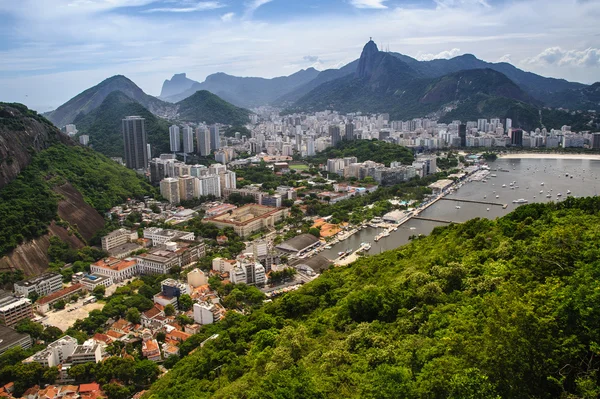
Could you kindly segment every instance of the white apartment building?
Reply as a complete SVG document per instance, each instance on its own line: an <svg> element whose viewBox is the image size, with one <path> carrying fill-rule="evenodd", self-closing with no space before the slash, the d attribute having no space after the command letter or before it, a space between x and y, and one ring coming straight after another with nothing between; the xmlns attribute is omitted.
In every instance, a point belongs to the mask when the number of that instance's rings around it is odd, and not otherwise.
<svg viewBox="0 0 600 399"><path fill-rule="evenodd" d="M202 303L204 304L195 303L193 306L193 318L196 323L203 325L211 324L214 323L214 317L213 310L216 306L213 304L208 304Z"/></svg>
<svg viewBox="0 0 600 399"><path fill-rule="evenodd" d="M183 152L188 154L194 152L194 131L192 127L186 126L183 129Z"/></svg>
<svg viewBox="0 0 600 399"><path fill-rule="evenodd" d="M160 181L160 192L163 197L171 204L177 204L180 202L179 191L179 182L177 178L167 178Z"/></svg>
<svg viewBox="0 0 600 399"><path fill-rule="evenodd" d="M239 262L236 260L232 260L221 258L215 258L212 262L212 270L221 273L231 273L234 269L234 268L239 266Z"/></svg>
<svg viewBox="0 0 600 399"><path fill-rule="evenodd" d="M180 201L192 200L195 196L195 190L196 182L197 178L189 176L190 175L180 176L178 183L179 187L179 197Z"/></svg>
<svg viewBox="0 0 600 399"><path fill-rule="evenodd" d="M0 324L10 327L16 326L20 320L33 318L33 310L31 301L27 298L21 298L13 296L11 293L1 290L0 291Z"/></svg>
<svg viewBox="0 0 600 399"><path fill-rule="evenodd" d="M90 265L90 270L92 274L109 277L114 282L119 282L133 277L139 274L137 262L135 258L127 258L122 260L114 257L110 257L108 258L102 259Z"/></svg>
<svg viewBox="0 0 600 399"><path fill-rule="evenodd" d="M178 152L181 150L180 147L180 131L179 126L173 125L169 127L170 147L171 152Z"/></svg>
<svg viewBox="0 0 600 399"><path fill-rule="evenodd" d="M216 197L221 197L221 186L220 179L218 175L211 175L207 176L204 176L197 179L197 197L212 195Z"/></svg>
<svg viewBox="0 0 600 399"><path fill-rule="evenodd" d="M152 227L143 229L144 238L151 240L153 246L162 245L168 242L176 240L186 240L193 241L195 240L195 236L193 232L188 232L176 230L166 229L155 227Z"/></svg>
<svg viewBox="0 0 600 399"><path fill-rule="evenodd" d="M125 244L129 242L135 242L138 238L138 234L136 230L130 231L123 228L112 232L101 238L101 243L103 251L109 251L114 248Z"/></svg>
<svg viewBox="0 0 600 399"><path fill-rule="evenodd" d="M23 363L31 363L35 362L40 364L45 367L54 367L62 363L74 353L77 346L77 340L67 335L48 345L47 348L39 352L24 360Z"/></svg>
<svg viewBox="0 0 600 399"><path fill-rule="evenodd" d="M62 276L57 273L48 272L34 278L18 282L14 284L14 290L16 294L26 297L35 292L40 297L48 295L54 292L59 291L62 287Z"/></svg>

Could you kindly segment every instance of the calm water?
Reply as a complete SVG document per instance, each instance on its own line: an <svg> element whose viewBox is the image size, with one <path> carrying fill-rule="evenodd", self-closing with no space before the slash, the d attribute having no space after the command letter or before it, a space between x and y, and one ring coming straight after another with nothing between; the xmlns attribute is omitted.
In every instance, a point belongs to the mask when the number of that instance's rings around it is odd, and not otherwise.
<svg viewBox="0 0 600 399"><path fill-rule="evenodd" d="M518 206L511 201L522 198L531 202L544 202L561 200L567 198L567 190L571 190L571 195L577 197L598 195L600 191L600 161L592 160L536 159L501 159L489 164L492 169L500 168L509 170L509 172L492 171L497 177L488 177L487 183L477 182L468 183L447 198L477 200L508 204L507 210L499 206L449 201L439 201L420 214L421 217L461 222L477 217L496 218L512 211ZM390 236L382 239L377 243L372 240L381 230L370 228L361 231L344 241L335 245L331 250L325 250L321 254L330 259L336 259L338 252L358 248L363 241L373 244L369 254L375 254L396 248L407 243L409 236L421 234L428 235L434 227L445 224L412 219L398 228L397 232L391 232ZM510 190L510 183L514 181L517 188ZM546 194L551 194L551 199L546 198ZM557 193L562 193L562 197L557 197ZM455 209L458 204L461 209ZM502 188L503 183L506 187ZM544 191L541 195L540 190Z"/></svg>

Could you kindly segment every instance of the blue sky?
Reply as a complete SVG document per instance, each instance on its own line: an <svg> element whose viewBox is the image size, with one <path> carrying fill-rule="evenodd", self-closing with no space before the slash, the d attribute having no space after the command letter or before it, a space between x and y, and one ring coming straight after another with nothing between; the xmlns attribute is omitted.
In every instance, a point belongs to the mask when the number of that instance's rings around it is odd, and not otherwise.
<svg viewBox="0 0 600 399"><path fill-rule="evenodd" d="M600 16L600 1L592 0L197 0L0 0L0 101L19 101L42 112L54 108L80 92L115 74L125 74L149 94L158 95L163 81L175 73L186 72L190 78L201 81L211 73L224 72L236 75L269 77L287 75L311 66L321 70L341 66L357 58L363 45L372 36L379 46L420 59L448 58L468 52L488 61L508 61L521 68L544 75L589 83L600 80L600 29L596 26Z"/></svg>

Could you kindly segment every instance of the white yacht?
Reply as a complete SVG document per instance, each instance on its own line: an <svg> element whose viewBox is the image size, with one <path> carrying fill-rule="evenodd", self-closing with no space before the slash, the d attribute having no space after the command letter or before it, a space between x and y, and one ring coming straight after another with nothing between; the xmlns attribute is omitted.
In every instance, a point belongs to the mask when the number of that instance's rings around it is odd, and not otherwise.
<svg viewBox="0 0 600 399"><path fill-rule="evenodd" d="M527 203L529 202L525 199L520 198L522 199L513 200L512 202L518 204L522 204Z"/></svg>
<svg viewBox="0 0 600 399"><path fill-rule="evenodd" d="M567 192L567 195L570 195L571 194L571 190L567 190L566 194Z"/></svg>
<svg viewBox="0 0 600 399"><path fill-rule="evenodd" d="M457 209L461 209L461 207L457 205L455 208Z"/></svg>
<svg viewBox="0 0 600 399"><path fill-rule="evenodd" d="M542 181L541 186L544 186L544 182L543 183Z"/></svg>

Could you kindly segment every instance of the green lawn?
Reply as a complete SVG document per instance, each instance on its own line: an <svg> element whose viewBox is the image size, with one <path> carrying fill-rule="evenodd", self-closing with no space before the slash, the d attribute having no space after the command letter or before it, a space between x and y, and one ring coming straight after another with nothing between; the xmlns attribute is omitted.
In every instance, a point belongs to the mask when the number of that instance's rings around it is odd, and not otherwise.
<svg viewBox="0 0 600 399"><path fill-rule="evenodd" d="M297 164L293 165L289 165L289 168L295 170L308 170L309 168L309 166L304 164Z"/></svg>

